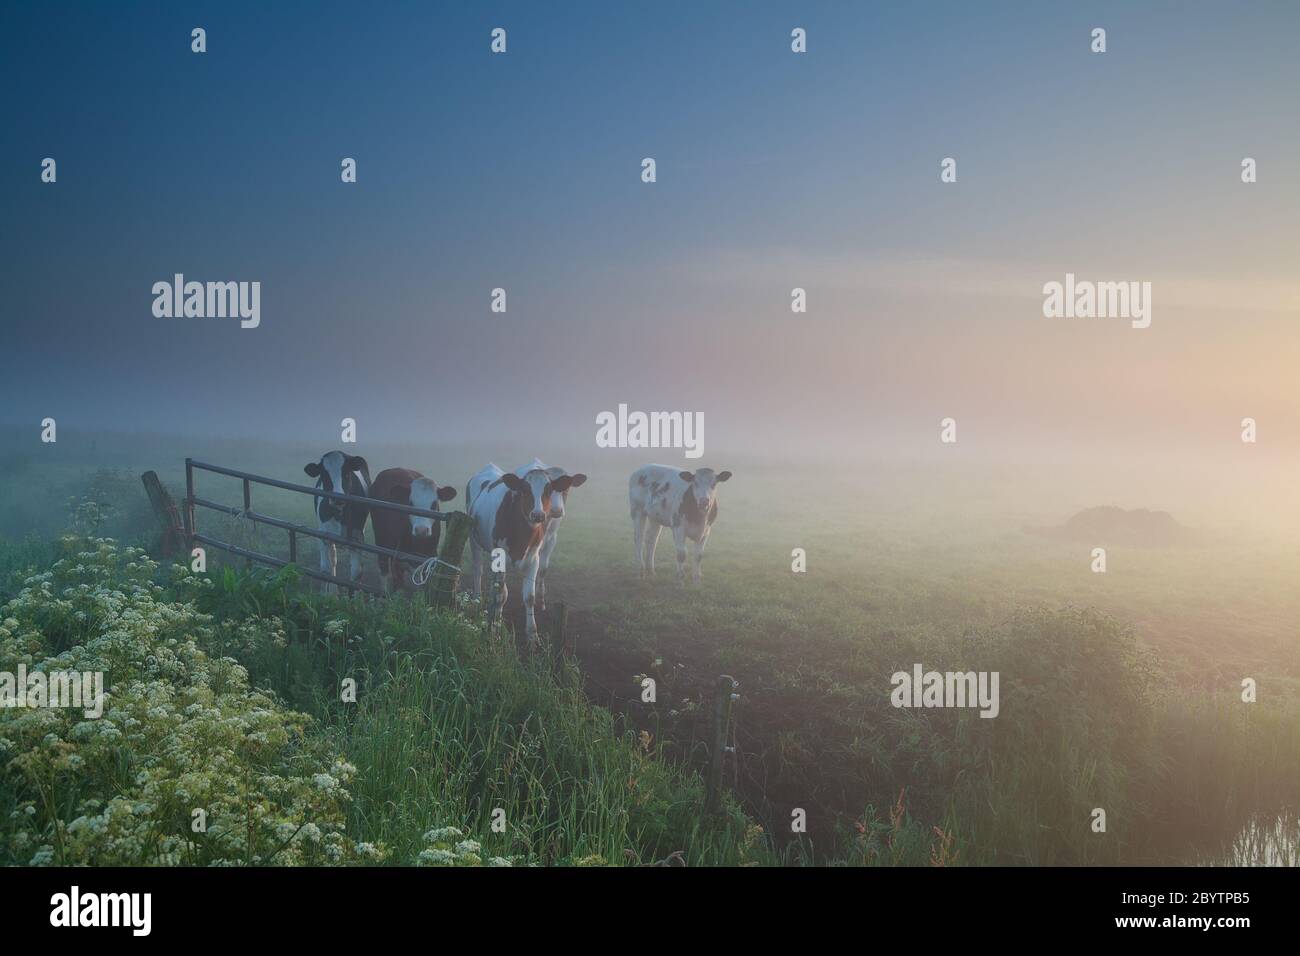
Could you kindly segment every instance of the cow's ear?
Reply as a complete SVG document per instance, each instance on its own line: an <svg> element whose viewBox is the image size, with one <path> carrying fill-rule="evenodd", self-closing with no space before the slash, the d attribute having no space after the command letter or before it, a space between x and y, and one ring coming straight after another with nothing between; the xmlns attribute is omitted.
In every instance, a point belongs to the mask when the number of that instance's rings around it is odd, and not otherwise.
<svg viewBox="0 0 1300 956"><path fill-rule="evenodd" d="M512 473L506 473L499 479L510 491L520 492L528 487L527 482L518 476Z"/></svg>
<svg viewBox="0 0 1300 956"><path fill-rule="evenodd" d="M573 483L573 476L564 475L557 478L551 482L551 490L555 492L564 493L570 488Z"/></svg>
<svg viewBox="0 0 1300 956"><path fill-rule="evenodd" d="M437 496L440 501L449 501L456 497L457 491L453 486L444 486L439 488Z"/></svg>
<svg viewBox="0 0 1300 956"><path fill-rule="evenodd" d="M322 472L321 466L315 462L307 464L304 468L304 472L311 477L319 477Z"/></svg>
<svg viewBox="0 0 1300 956"><path fill-rule="evenodd" d="M732 475L732 474L729 470L725 470L717 474L716 479L719 482L724 482L728 480Z"/></svg>
<svg viewBox="0 0 1300 956"><path fill-rule="evenodd" d="M359 471L364 474L368 474L368 464L364 458L360 456L349 456L346 461L345 471Z"/></svg>
<svg viewBox="0 0 1300 956"><path fill-rule="evenodd" d="M695 475L691 472L687 471L679 472L679 477L688 484L693 482Z"/></svg>
<svg viewBox="0 0 1300 956"><path fill-rule="evenodd" d="M587 481L587 476L581 472L572 476L572 480L571 487L579 487Z"/></svg>

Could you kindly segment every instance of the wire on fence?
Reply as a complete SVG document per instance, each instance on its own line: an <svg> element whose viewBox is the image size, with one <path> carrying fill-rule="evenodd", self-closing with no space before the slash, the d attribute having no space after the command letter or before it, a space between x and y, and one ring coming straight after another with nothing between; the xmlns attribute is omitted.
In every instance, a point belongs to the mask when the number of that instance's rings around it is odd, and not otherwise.
<svg viewBox="0 0 1300 956"><path fill-rule="evenodd" d="M458 576L461 572L460 568L447 562L436 556L432 556L411 570L410 580L413 586L418 588L423 586L432 575L435 566L442 565Z"/></svg>

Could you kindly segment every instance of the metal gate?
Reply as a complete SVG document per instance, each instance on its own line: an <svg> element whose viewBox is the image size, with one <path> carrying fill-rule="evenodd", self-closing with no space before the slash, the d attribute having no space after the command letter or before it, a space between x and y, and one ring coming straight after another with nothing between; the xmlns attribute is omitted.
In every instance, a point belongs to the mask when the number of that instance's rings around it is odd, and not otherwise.
<svg viewBox="0 0 1300 956"><path fill-rule="evenodd" d="M255 562L275 567L294 565L308 577L335 585L351 594L359 591L383 597L383 590L355 581L349 580L301 565L298 560L299 537L304 535L328 543L420 565L429 564L430 558L347 538L257 512L252 509L252 485L259 484L320 498L362 504L371 509L383 509L445 522L439 555L433 560L432 592L435 603L450 603L458 580L464 547L470 530L470 519L462 512L432 512L397 503L346 494L274 479L186 458L186 493L183 512L185 533L191 549L198 545L213 547L244 558L250 565ZM221 540L197 530L196 508L205 508L234 517L281 529L288 533L289 556L287 560ZM195 489L195 473L197 469L238 479L243 483L243 509L232 507L198 496Z"/></svg>

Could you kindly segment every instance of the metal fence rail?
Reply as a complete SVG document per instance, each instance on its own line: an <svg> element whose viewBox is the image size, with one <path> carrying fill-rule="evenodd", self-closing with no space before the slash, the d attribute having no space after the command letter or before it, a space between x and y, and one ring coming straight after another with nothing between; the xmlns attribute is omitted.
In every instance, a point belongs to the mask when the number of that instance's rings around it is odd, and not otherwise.
<svg viewBox="0 0 1300 956"><path fill-rule="evenodd" d="M277 567L294 565L308 577L344 588L351 594L357 590L382 597L384 590L298 565L298 535L305 535L336 546L349 548L419 565L429 561L429 556L413 554L341 536L253 511L251 485L260 484L310 496L360 504L372 509L382 509L454 524L457 519L469 520L460 512L435 512L383 500L345 494L257 475L187 458L185 462L186 478L186 495L184 505L184 529L192 549L196 543L217 548L255 562ZM289 559L285 560L200 533L197 528L196 511L199 507L288 531L289 538ZM202 470L242 480L244 508L228 506L198 496L195 491L195 470ZM443 540L444 553L435 560L453 576L459 574L460 553L464 544L464 538L449 532ZM455 562L445 560L448 547L456 547ZM453 538L460 538L458 546L453 543Z"/></svg>

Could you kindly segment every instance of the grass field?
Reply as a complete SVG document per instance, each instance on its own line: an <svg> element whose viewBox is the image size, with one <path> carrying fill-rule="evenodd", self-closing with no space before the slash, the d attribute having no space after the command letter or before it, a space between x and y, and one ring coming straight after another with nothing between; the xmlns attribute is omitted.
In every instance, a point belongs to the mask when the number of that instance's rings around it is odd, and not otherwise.
<svg viewBox="0 0 1300 956"><path fill-rule="evenodd" d="M672 857L693 863L1023 864L1292 861L1300 781L1300 660L1296 645L1298 552L1255 500L1230 513L1211 495L1155 498L1158 481L1093 481L933 463L833 466L739 458L709 463L732 470L698 587L676 584L670 538L661 539L657 577L636 576L625 480L645 456L545 458L592 478L572 494L546 596L567 605L577 661L522 658L512 645L484 637L474 621L399 602L380 605L313 596L307 588L217 571L196 607L214 616L214 636L242 626L256 632L233 657L282 707L312 717L311 739L356 767L340 826L354 844L383 844L391 862L412 862L429 849L423 834L454 825L494 856L532 862L652 862ZM18 592L14 574L55 560L69 496L106 502L112 509L96 531L149 546L157 536L138 478L150 467L180 496L185 455L296 482L322 448L154 439L60 439L58 450L5 454L0 573L6 598ZM1024 529L1061 524L1078 510L1107 503L1170 509L1197 533L1193 543L1172 547L1048 538ZM889 675L918 663L935 670L998 670L1002 712L992 721L968 711L893 709ZM704 764L708 695L721 672L740 681L733 783L737 802L722 821L700 816L698 768ZM489 450L362 447L373 472L400 463L458 487L489 458L511 467L539 450ZM204 531L284 555L284 534L201 512ZM306 497L257 488L256 509L311 524ZM358 673L375 689L350 710L332 698L340 675ZM239 482L202 474L200 494L238 505ZM527 825L498 840L487 825L496 806ZM1107 548L1107 573L1091 572L1092 547ZM641 703L640 679L655 677L658 701ZM1258 682L1258 703L1241 702L1241 680ZM806 549L808 572L792 573L791 550ZM1106 833L1091 829L1094 808L1106 809ZM790 832L795 810L805 811L807 832Z"/></svg>

